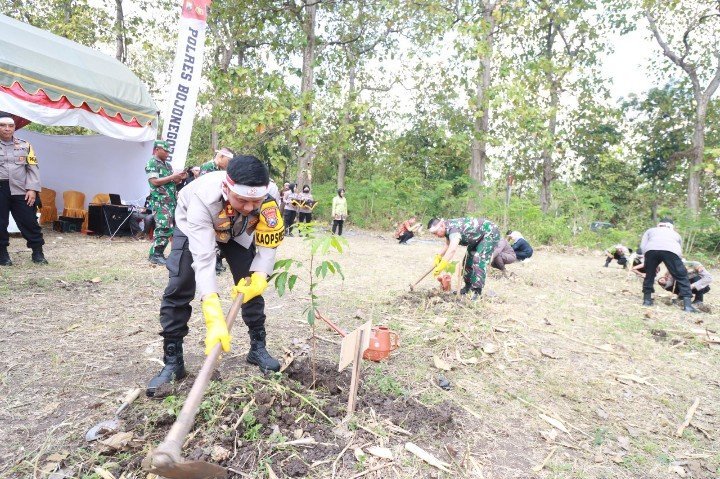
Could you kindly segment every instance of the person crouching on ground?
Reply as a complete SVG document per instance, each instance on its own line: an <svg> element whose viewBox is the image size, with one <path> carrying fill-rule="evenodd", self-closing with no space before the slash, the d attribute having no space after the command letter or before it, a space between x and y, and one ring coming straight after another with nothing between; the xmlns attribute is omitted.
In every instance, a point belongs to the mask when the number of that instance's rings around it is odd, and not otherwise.
<svg viewBox="0 0 720 479"><path fill-rule="evenodd" d="M515 252L517 260L523 261L532 257L534 251L530 244L527 241L518 231L509 231L506 233L507 239Z"/></svg>
<svg viewBox="0 0 720 479"><path fill-rule="evenodd" d="M643 306L652 306L653 302L652 296L657 268L661 263L665 265L677 283L678 289L678 295L683 299L683 311L694 313L699 312L691 305L692 293L687 271L681 259L682 253L682 241L680 235L675 231L673 221L667 218L660 221L657 226L649 229L642 235L641 248L644 253L644 260L646 276L643 282Z"/></svg>
<svg viewBox="0 0 720 479"><path fill-rule="evenodd" d="M482 293L486 278L486 268L500 239L500 232L495 224L485 218L468 218L444 219L432 218L428 224L428 231L438 237L445 238L446 242L444 249L435 256L435 268L433 272L435 277L439 276L445 269L453 258L458 246L467 246L467 255L463 271L463 278L465 285L461 290L460 294L472 293L472 299L477 299Z"/></svg>
<svg viewBox="0 0 720 479"><path fill-rule="evenodd" d="M212 172L202 176L186 187L180 194L176 211L176 226L171 252L167 260L169 279L160 307L160 321L163 339L164 367L148 384L146 394L151 397L161 385L186 376L183 355L183 340L187 333L192 310L191 303L197 290L202 302L202 310L206 325L205 351L208 355L218 342L226 353L230 351L230 339L219 297L215 266L215 246L223 252L236 284L232 289L232 296L243 293L242 318L248 328L250 339L250 350L246 358L247 362L258 366L261 371L279 371L280 363L266 351L265 304L262 294L267 286L267 277L273 273L276 249L283 239L284 227L277 202L269 193L269 172L261 161L252 156L235 156L229 163L227 171Z"/></svg>
<svg viewBox="0 0 720 479"><path fill-rule="evenodd" d="M702 305L704 300L704 295L710 291L710 285L713 279L711 274L707 270L701 263L694 261L683 261L688 274L688 278L694 297L692 305ZM666 290L676 294L678 293L678 285L674 278L669 272L658 279L658 284Z"/></svg>
<svg viewBox="0 0 720 479"><path fill-rule="evenodd" d="M612 260L615 259L619 265L621 265L626 270L628 262L628 257L633 251L632 249L628 248L621 244L617 244L612 247L605 250L606 260L604 267L608 267Z"/></svg>
<svg viewBox="0 0 720 479"><path fill-rule="evenodd" d="M500 270L506 279L508 276L505 265L511 264L517 261L516 253L509 244L507 240L501 237L493 253L491 265L494 268Z"/></svg>
<svg viewBox="0 0 720 479"><path fill-rule="evenodd" d="M416 232L418 232L422 225L417 222L417 218L413 216L401 224L395 232L394 237L399 240L399 244L407 245L409 240L414 237Z"/></svg>

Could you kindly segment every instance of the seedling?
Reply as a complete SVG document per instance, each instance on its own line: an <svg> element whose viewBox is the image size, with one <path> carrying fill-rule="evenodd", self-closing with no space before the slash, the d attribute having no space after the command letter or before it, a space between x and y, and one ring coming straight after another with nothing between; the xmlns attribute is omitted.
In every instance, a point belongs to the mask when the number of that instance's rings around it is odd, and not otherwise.
<svg viewBox="0 0 720 479"><path fill-rule="evenodd" d="M315 318L320 299L315 292L318 285L329 275L339 275L343 281L344 277L340 264L333 260L323 258L331 251L335 251L341 254L348 245L347 241L342 237L334 235L319 235L316 223L300 223L299 230L305 243L309 248L309 263L293 259L280 260L275 263L274 272L270 279L274 283L278 296L283 296L286 291L295 289L298 279L308 285L309 304L303 311L308 323L312 328L312 337L313 341L311 358L314 383L316 374L315 359Z"/></svg>

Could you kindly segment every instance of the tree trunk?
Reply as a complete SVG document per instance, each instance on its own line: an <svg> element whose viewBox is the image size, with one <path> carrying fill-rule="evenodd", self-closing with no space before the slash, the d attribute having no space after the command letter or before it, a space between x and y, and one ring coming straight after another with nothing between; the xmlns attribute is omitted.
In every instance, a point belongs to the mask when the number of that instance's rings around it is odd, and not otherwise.
<svg viewBox="0 0 720 479"><path fill-rule="evenodd" d="M342 119L343 131L346 131L351 119L351 109L355 103L356 95L356 89L355 85L356 75L356 65L353 63L349 70L349 79L348 102L346 106L346 111ZM347 166L348 152L344 149L339 157L337 179L337 189L345 188L345 179Z"/></svg>
<svg viewBox="0 0 720 479"><path fill-rule="evenodd" d="M218 49L216 57L219 69L223 74L227 74L228 69L236 50L234 43L231 38L226 44L222 44ZM217 115L211 115L211 142L212 154L214 157L214 153L219 147L219 137L217 129L219 122ZM244 48L238 48L238 65L242 67L244 58ZM214 113L219 106L219 102L215 96L211 101L212 109Z"/></svg>
<svg viewBox="0 0 720 479"><path fill-rule="evenodd" d="M303 50L303 65L302 70L301 93L304 103L300 113L299 155L297 185L301 188L305 185L311 185L312 177L312 166L314 159L314 149L309 140L306 130L312 112L313 102L312 96L313 92L313 83L316 37L315 30L316 26L317 2L313 0L311 4L306 4L306 9L303 27L306 39L306 44Z"/></svg>
<svg viewBox="0 0 720 479"><path fill-rule="evenodd" d="M551 19L548 26L545 49L545 54L547 61L546 70L545 74L549 89L550 98L548 122L548 134L547 139L541 152L542 166L542 179L540 199L541 209L543 213L548 213L552 201L551 188L554 172L552 155L555 142L557 123L557 110L559 103L559 82L554 76L552 68L553 47L554 39L557 32Z"/></svg>
<svg viewBox="0 0 720 479"><path fill-rule="evenodd" d="M116 50L116 59L119 61L124 63L126 60L126 43L124 21L124 15L122 3L123 0L115 0L116 10L115 28Z"/></svg>
<svg viewBox="0 0 720 479"><path fill-rule="evenodd" d="M696 114L692 144L693 154L691 160L688 182L687 199L687 205L693 214L697 214L700 209L700 190L701 170L704 157L705 129L707 109L707 102L705 102L701 94L696 94Z"/></svg>
<svg viewBox="0 0 720 479"><path fill-rule="evenodd" d="M471 160L469 170L470 179L472 184L472 190L468 202L468 210L472 211L477 208L477 200L481 199L484 186L484 178L487 160L487 140L489 132L489 103L487 97L491 83L492 73L492 57L494 41L495 18L493 14L497 4L488 4L483 13L483 19L487 26L487 32L483 40L486 44L486 55L479 59L480 64L476 86L476 96L477 108L482 110L482 114L478 116L477 111L473 123L473 139L471 145Z"/></svg>
<svg viewBox="0 0 720 479"><path fill-rule="evenodd" d="M651 218L652 224L657 224L658 222L658 216L657 212L659 204L659 198L655 196L651 204Z"/></svg>

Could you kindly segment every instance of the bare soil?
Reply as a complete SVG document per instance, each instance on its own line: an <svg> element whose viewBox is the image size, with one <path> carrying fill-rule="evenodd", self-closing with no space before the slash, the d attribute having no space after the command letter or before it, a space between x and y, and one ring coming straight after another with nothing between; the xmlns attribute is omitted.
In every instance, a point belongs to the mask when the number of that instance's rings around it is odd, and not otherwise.
<svg viewBox="0 0 720 479"><path fill-rule="evenodd" d="M599 252L539 248L531 261L509 266L509 280L492 271L482 300L471 302L438 291L439 283L428 277L411 293L408 287L428 269L441 243L425 238L402 247L388 235L352 230L345 235L351 245L345 253L331 256L343 266L346 281L330 276L318 288L323 313L348 331L371 319L400 333L401 347L387 362L363 364L358 415L344 422L350 371L336 373L340 337L320 323L315 326L316 341L302 311L307 307L305 273L293 292L279 299L273 290L266 293L269 349L278 356L291 351L296 358L284 375L264 376L245 362L248 340L241 322L233 335L233 350L225 356L183 451L187 458L208 460L229 467L233 477L280 477L677 478L708 478L720 476L720 352L718 338L720 304L712 291L705 299L710 312L690 316L659 296L653 308L641 308L640 281L615 265L605 269ZM82 436L94 423L111 417L128 388L143 387L161 366L157 313L168 272L147 264L148 242L45 232L48 267L34 266L21 238L12 238L10 250L15 265L0 271L0 478L145 478L139 462L164 437L194 379L192 375L157 399L140 398L124 413L124 438L87 444ZM186 366L194 373L203 361L203 320L196 307L186 343ZM301 238L287 238L278 256L307 260L308 248ZM404 448L411 441L447 464L447 472L429 465ZM372 445L390 449L392 461L369 454ZM219 276L222 289L230 290L229 272ZM681 427L694 401L699 403L686 427ZM313 376L308 355L314 348L317 366Z"/></svg>

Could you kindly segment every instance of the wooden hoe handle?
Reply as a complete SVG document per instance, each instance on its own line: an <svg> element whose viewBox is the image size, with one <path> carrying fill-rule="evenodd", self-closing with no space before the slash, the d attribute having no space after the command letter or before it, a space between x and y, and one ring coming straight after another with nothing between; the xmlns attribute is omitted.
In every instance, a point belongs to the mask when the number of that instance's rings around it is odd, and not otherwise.
<svg viewBox="0 0 720 479"><path fill-rule="evenodd" d="M410 291L414 291L414 287L418 284L435 269L435 266L433 266L414 283L410 286Z"/></svg>
<svg viewBox="0 0 720 479"><path fill-rule="evenodd" d="M190 391L177 419L164 440L151 454L153 466L170 466L174 463L181 463L181 449L185 439L192 427L197 413L223 347L218 343L213 348L211 352L207 357ZM239 293L235 299L226 318L227 329L230 331L243 302L243 294Z"/></svg>

